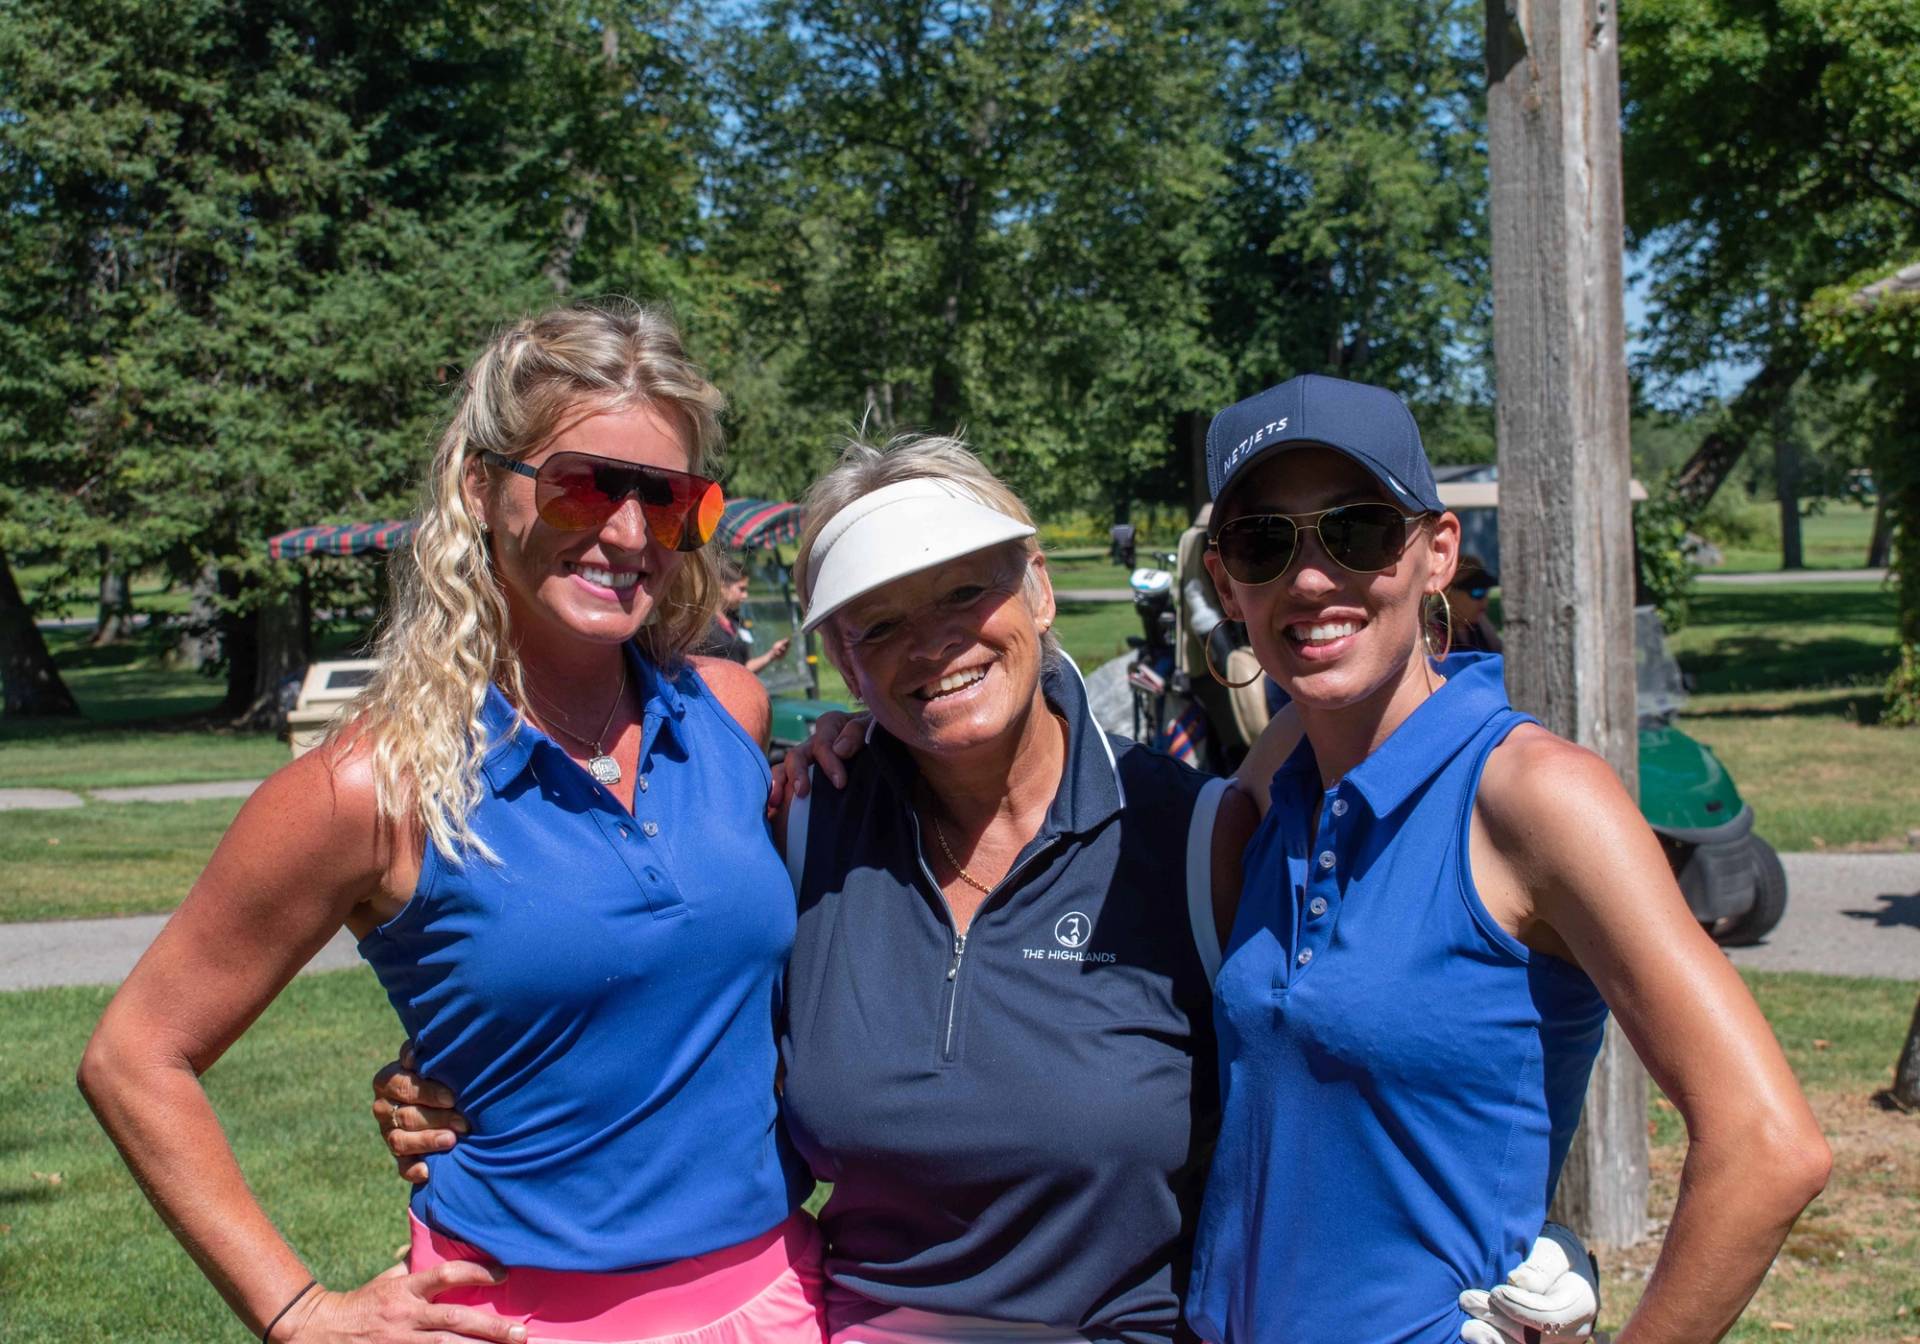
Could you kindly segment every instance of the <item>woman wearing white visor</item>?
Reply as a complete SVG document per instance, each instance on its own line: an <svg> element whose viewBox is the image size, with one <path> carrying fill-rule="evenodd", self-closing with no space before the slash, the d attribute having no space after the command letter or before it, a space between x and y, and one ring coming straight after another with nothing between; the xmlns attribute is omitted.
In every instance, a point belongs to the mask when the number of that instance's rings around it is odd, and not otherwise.
<svg viewBox="0 0 1920 1344"><path fill-rule="evenodd" d="M872 717L851 761L819 752L834 785L796 799L776 822L800 904L781 1027L787 1131L818 1177L835 1187L820 1217L828 1242L830 1332L836 1344L1117 1340L1148 1344L1190 1337L1179 1323L1200 1189L1218 1120L1210 983L1221 952L1214 909L1230 909L1238 888L1238 856L1257 819L1249 796L1097 728L1080 678L1052 635L1055 600L1030 516L1017 497L955 439L915 437L880 448L855 443L810 494L798 566L810 627ZM1590 1318L1591 1293L1554 1242L1541 1243L1528 1282ZM389 1137L396 1154L427 1150L431 1139L400 1130ZM414 1111L402 1126L444 1118Z"/></svg>

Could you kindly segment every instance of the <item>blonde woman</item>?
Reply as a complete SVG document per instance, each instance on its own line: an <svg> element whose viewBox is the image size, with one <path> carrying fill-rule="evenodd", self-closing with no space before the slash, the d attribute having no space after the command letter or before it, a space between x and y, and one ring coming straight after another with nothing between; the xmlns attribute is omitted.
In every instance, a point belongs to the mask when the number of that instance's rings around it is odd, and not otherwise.
<svg viewBox="0 0 1920 1344"><path fill-rule="evenodd" d="M157 1209L237 1314L266 1341L671 1340L680 1344L819 1343L818 1237L796 1204L810 1183L777 1125L772 1015L795 924L789 882L765 831L767 699L744 668L686 655L709 624L719 589L705 551L722 503L711 477L722 398L687 359L671 322L655 311L618 302L562 309L513 326L480 355L432 461L422 522L381 647L382 668L349 726L323 748L282 769L249 800L184 903L110 1005L81 1063L80 1086ZM353 930L430 1073L457 1086L473 1132L430 1162L433 1179L413 1196L410 1264L350 1291L319 1285L251 1195L197 1080L342 924Z"/></svg>

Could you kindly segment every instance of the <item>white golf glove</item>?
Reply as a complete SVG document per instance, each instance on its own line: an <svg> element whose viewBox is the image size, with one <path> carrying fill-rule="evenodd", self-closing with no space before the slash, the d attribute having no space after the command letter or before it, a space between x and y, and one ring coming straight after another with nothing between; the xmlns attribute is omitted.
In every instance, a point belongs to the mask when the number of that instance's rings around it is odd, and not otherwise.
<svg viewBox="0 0 1920 1344"><path fill-rule="evenodd" d="M1568 1228L1548 1221L1524 1261L1509 1274L1505 1283L1490 1290L1473 1289L1460 1294L1459 1306L1473 1318L1461 1326L1460 1337L1467 1344L1543 1344L1547 1341L1585 1340L1591 1335L1598 1312L1597 1264L1580 1239Z"/></svg>

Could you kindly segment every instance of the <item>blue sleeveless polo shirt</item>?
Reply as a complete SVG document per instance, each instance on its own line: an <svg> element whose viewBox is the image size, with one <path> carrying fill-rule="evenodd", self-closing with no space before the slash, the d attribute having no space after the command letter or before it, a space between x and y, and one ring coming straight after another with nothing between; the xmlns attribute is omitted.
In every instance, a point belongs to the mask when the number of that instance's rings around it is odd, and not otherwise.
<svg viewBox="0 0 1920 1344"><path fill-rule="evenodd" d="M1351 1344L1455 1344L1464 1317L1455 1300L1463 1289L1500 1282L1537 1235L1575 1127L1607 1008L1587 976L1567 962L1530 950L1502 929L1480 902L1469 869L1469 826L1481 772L1491 750L1526 718L1508 705L1498 655L1469 654L1447 660L1445 684L1348 776L1324 791L1310 744L1305 741L1273 779L1272 807L1247 850L1242 900L1215 989L1224 1115L1200 1223L1188 1319L1205 1339L1229 1344L1322 1339Z"/></svg>
<svg viewBox="0 0 1920 1344"><path fill-rule="evenodd" d="M470 822L502 862L470 856L457 868L430 847L409 905L359 944L416 1045L422 1072L451 1086L473 1129L452 1151L427 1157L431 1179L412 1194L420 1221L509 1265L606 1273L669 1262L747 1241L783 1221L811 1184L776 1121L774 1016L795 924L791 885L763 820L769 775L764 756L689 666L671 679L628 646L630 676L643 702L643 733L632 813L490 688L485 707L484 795Z"/></svg>
<svg viewBox="0 0 1920 1344"><path fill-rule="evenodd" d="M816 782L802 839L789 832L789 851L804 843L798 931L788 979L785 1106L795 1144L834 1192L821 1214L830 1278L876 1305L1056 1326L1099 1340L1166 1342L1176 1331L1216 1100L1208 970L1193 924L1214 940L1207 887L1213 810L1223 786L1152 750L1104 734L1091 717L1079 675L1065 660L1043 678L1045 697L1069 727L1065 773L1041 828L959 938L923 856L912 757L882 730L851 763L844 791Z"/></svg>

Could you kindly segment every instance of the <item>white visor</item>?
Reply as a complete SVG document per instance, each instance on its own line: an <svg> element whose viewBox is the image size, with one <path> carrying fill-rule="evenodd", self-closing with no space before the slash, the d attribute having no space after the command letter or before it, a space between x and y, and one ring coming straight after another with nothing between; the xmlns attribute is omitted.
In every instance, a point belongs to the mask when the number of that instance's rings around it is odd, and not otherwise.
<svg viewBox="0 0 1920 1344"><path fill-rule="evenodd" d="M932 478L914 478L894 483L857 499L832 516L817 537L809 555L808 580L809 604L802 629L810 632L846 604L893 581L965 555L1034 535L1037 529L988 506L959 485Z"/></svg>

